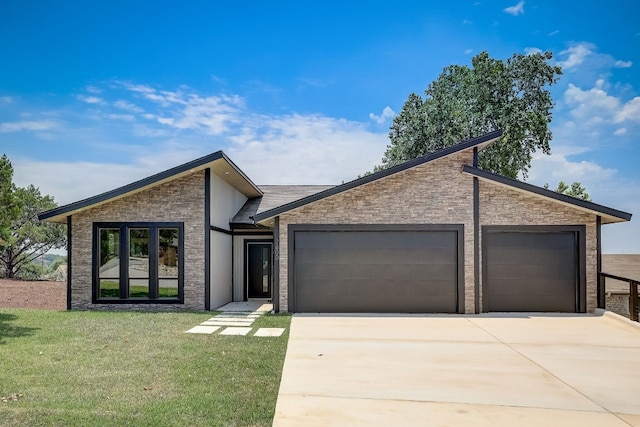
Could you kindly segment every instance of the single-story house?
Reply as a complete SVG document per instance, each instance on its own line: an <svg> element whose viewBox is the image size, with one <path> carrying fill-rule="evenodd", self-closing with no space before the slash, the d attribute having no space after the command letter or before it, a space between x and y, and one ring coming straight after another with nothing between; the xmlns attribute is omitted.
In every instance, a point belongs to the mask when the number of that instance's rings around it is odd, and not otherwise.
<svg viewBox="0 0 640 427"><path fill-rule="evenodd" d="M478 152L502 136L499 130L337 186L258 186L224 154L222 150L131 184L39 214L41 220L67 224L69 240L68 309L89 309L210 310L232 301L271 299L277 312L396 312L421 313L540 312L588 312L597 308L597 276L601 262L600 243L601 225L631 220L629 213L557 193L478 168Z"/></svg>

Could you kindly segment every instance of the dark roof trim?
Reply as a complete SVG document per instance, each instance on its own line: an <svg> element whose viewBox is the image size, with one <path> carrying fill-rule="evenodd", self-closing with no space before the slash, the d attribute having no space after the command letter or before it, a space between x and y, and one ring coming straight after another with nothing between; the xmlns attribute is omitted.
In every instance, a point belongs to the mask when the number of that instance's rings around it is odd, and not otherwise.
<svg viewBox="0 0 640 427"><path fill-rule="evenodd" d="M501 175L486 171L466 165L464 165L462 171L471 175L518 189L529 192L575 206L622 220L627 221L631 220L632 214L611 208L595 203L583 200L530 184L513 179L505 177Z"/></svg>
<svg viewBox="0 0 640 427"><path fill-rule="evenodd" d="M211 154L156 174L140 180L101 194L43 212L38 215L38 220L43 220L65 214L116 198L135 191L155 184L190 170L196 170L207 164L220 159L223 159L252 186L261 194L263 193L222 151L218 151Z"/></svg>
<svg viewBox="0 0 640 427"><path fill-rule="evenodd" d="M502 136L502 130L497 130L475 138L442 149L430 154L410 160L404 163L354 180L349 182L286 204L254 215L254 222L258 222L278 215L288 211L323 199L388 176L434 160L490 142Z"/></svg>

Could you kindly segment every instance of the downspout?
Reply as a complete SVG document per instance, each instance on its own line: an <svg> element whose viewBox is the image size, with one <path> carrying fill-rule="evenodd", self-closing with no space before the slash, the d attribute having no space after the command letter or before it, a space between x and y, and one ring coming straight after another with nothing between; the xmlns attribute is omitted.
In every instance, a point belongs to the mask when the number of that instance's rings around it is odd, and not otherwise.
<svg viewBox="0 0 640 427"><path fill-rule="evenodd" d="M480 314L480 243L479 239L480 231L479 195L479 181L477 177L473 177L473 210L474 232L474 310L475 314ZM474 146L473 153L473 167L478 168L478 148Z"/></svg>

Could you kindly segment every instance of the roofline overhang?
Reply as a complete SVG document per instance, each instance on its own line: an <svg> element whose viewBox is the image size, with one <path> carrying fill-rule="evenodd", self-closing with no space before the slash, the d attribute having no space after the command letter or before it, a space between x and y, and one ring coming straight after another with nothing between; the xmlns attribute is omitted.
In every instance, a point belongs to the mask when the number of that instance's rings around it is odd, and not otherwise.
<svg viewBox="0 0 640 427"><path fill-rule="evenodd" d="M447 156L476 147L481 149L487 146L502 136L502 130L497 130L480 136L414 159L381 171L368 175L320 192L260 213L253 216L254 223L257 223L274 217L291 210L323 199L394 174L398 173L419 165Z"/></svg>
<svg viewBox="0 0 640 427"><path fill-rule="evenodd" d="M482 181L495 185L506 187L513 190L542 198L593 214L600 216L607 219L609 223L631 221L632 214L592 202L576 198L547 189L490 172L479 169L468 165L463 165L462 172L478 178Z"/></svg>
<svg viewBox="0 0 640 427"><path fill-rule="evenodd" d="M75 202L40 213L37 218L42 221L66 223L66 217L87 209L136 193L173 180L211 167L217 160L222 160L241 178L247 183L246 188L242 192L248 197L258 197L264 195L258 186L252 182L246 174L221 151L213 153L153 175L115 189Z"/></svg>

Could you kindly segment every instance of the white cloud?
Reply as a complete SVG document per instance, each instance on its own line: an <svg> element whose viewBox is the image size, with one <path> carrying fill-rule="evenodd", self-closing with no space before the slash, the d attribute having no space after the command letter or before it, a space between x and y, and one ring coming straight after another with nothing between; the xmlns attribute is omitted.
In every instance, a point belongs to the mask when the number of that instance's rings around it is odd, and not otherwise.
<svg viewBox="0 0 640 427"><path fill-rule="evenodd" d="M388 142L386 134L369 132L362 123L316 115L293 115L274 117L261 116L249 127L244 128L240 134L229 139L233 142L228 151L229 156L258 184L336 184L354 179L360 174L373 169L374 164L379 163Z"/></svg>
<svg viewBox="0 0 640 427"><path fill-rule="evenodd" d="M572 182L579 181L586 185L588 191L589 189L589 184L608 179L614 175L616 171L611 169L604 168L593 162L584 161L574 162L568 159L570 156L579 154L583 151L588 150L585 148L559 145L553 147L551 156L540 152L534 153L532 160L532 166L528 174L528 181L540 186L548 182L552 188L560 181L571 183Z"/></svg>
<svg viewBox="0 0 640 427"><path fill-rule="evenodd" d="M519 15L524 14L524 7L525 1L521 0L516 5L505 8L504 11L505 12L514 16L518 16Z"/></svg>
<svg viewBox="0 0 640 427"><path fill-rule="evenodd" d="M101 98L96 96L92 96L78 95L77 98L82 101L86 103L93 104L103 104L104 100Z"/></svg>
<svg viewBox="0 0 640 427"><path fill-rule="evenodd" d="M602 75L603 72L608 72L613 68L628 68L633 65L632 61L617 60L611 55L598 52L596 44L585 42L575 44L560 52L558 56L565 59L557 61L557 65L560 65L564 71L575 71L579 70L581 74L598 73Z"/></svg>
<svg viewBox="0 0 640 427"><path fill-rule="evenodd" d="M632 61L628 61L616 60L613 65L614 67L619 68L628 68L632 66Z"/></svg>
<svg viewBox="0 0 640 427"><path fill-rule="evenodd" d="M558 30L554 30L556 31L549 32L548 35L549 37L550 35L550 37L558 34L561 32Z"/></svg>
<svg viewBox="0 0 640 427"><path fill-rule="evenodd" d="M229 125L240 121L239 115L244 102L240 97L234 96L214 96L202 97L192 94L183 99L178 99L173 103L182 103L184 100L184 106L177 111L170 112L170 117L160 117L157 119L159 123L181 130L198 130L206 133L215 135L223 133L229 130Z"/></svg>
<svg viewBox="0 0 640 427"><path fill-rule="evenodd" d="M536 47L526 47L524 50L525 54L527 55L531 55L539 53L542 53L542 50Z"/></svg>
<svg viewBox="0 0 640 427"><path fill-rule="evenodd" d="M121 120L131 122L135 121L135 116L131 114L107 114L106 117L110 119L119 120Z"/></svg>
<svg viewBox="0 0 640 427"><path fill-rule="evenodd" d="M141 113L145 111L141 108L130 102L123 100L118 100L113 103L114 106L120 109L134 113Z"/></svg>
<svg viewBox="0 0 640 427"><path fill-rule="evenodd" d="M624 105L620 111L616 114L614 122L619 123L627 120L631 121L640 122L640 97L635 97Z"/></svg>
<svg viewBox="0 0 640 427"><path fill-rule="evenodd" d="M564 100L571 109L571 114L575 119L579 120L581 124L590 125L601 123L621 123L627 121L636 122L640 122L640 97L636 97L625 103L622 99L608 94L605 90L603 80L598 80L593 88L588 90L584 90L570 83L564 95Z"/></svg>
<svg viewBox="0 0 640 427"><path fill-rule="evenodd" d="M99 88L94 86L88 86L85 88L87 92L95 94L99 94L103 92L102 89Z"/></svg>
<svg viewBox="0 0 640 427"><path fill-rule="evenodd" d="M567 50L561 51L559 55L562 56L566 55L567 59L563 61L558 61L558 65L560 65L564 70L568 70L576 67L580 65L584 62L586 57L591 54L593 49L595 49L594 45L587 43L583 43L573 46L569 47Z"/></svg>
<svg viewBox="0 0 640 427"><path fill-rule="evenodd" d="M0 123L0 132L8 132L31 131L41 131L50 130L56 127L57 125L55 122L47 120L41 121L34 121L24 120L26 121L10 122Z"/></svg>
<svg viewBox="0 0 640 427"><path fill-rule="evenodd" d="M463 25L473 24L471 23L473 22L467 19L463 19Z"/></svg>
<svg viewBox="0 0 640 427"><path fill-rule="evenodd" d="M156 121L161 124L180 131L197 131L212 135L219 135L229 130L229 126L240 121L239 116L245 104L244 99L236 95L202 96L192 91L188 91L183 87L175 91L157 90L153 87L125 82L115 82L119 85L148 101L158 110L157 114L145 113L142 117ZM141 113L145 111L140 107L127 101L120 100L113 104L119 108L135 113Z"/></svg>
<svg viewBox="0 0 640 427"><path fill-rule="evenodd" d="M13 98L9 96L2 96L4 97L0 97L0 102L8 104L10 104L14 102L14 98Z"/></svg>
<svg viewBox="0 0 640 427"><path fill-rule="evenodd" d="M379 115L372 113L369 114L369 118L379 124L383 124L384 123L389 119L394 117L395 116L395 112L388 106L386 106L383 110L381 114Z"/></svg>
<svg viewBox="0 0 640 427"><path fill-rule="evenodd" d="M464 53L468 55L472 53L473 53L473 49L466 49L465 48Z"/></svg>
<svg viewBox="0 0 640 427"><path fill-rule="evenodd" d="M623 135L627 133L627 129L625 128L619 128L614 131L614 135L619 136Z"/></svg>
<svg viewBox="0 0 640 427"><path fill-rule="evenodd" d="M591 124L601 122L607 120L611 120L616 113L620 108L620 99L609 95L603 88L604 80L598 80L595 87L588 90L584 90L570 83L564 95L565 102L572 108L571 113L573 117L587 124Z"/></svg>

